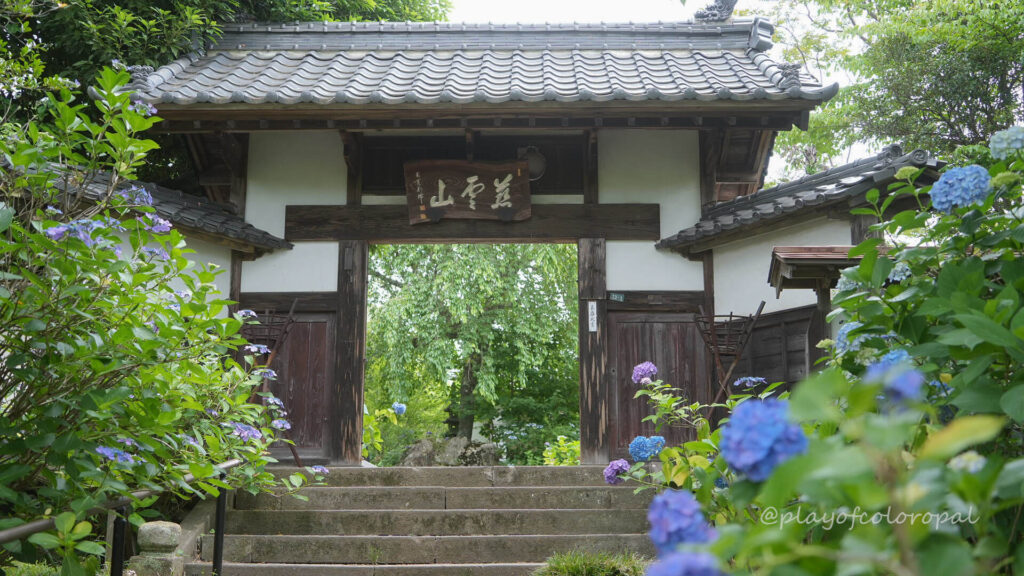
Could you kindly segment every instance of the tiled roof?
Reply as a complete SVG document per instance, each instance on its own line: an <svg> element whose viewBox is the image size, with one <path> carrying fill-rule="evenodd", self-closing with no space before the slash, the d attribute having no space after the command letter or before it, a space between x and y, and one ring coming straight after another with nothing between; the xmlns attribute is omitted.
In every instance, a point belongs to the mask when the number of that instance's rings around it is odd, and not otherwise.
<svg viewBox="0 0 1024 576"><path fill-rule="evenodd" d="M939 168L944 164L926 151L919 149L904 155L900 146L893 145L876 155L812 175L758 191L753 194L717 204L706 211L701 220L695 225L660 241L656 246L685 252L698 243L732 238L743 233L742 228L765 221L782 219L804 212L809 209L851 200L873 188L884 190L886 185L894 180L895 173L904 166Z"/></svg>
<svg viewBox="0 0 1024 576"><path fill-rule="evenodd" d="M204 198L150 183L134 182L124 182L118 189L123 189L133 185L144 187L152 196L155 213L168 220L177 227L186 231L193 231L224 239L252 248L258 255L280 249L289 249L293 246L288 242L250 224L227 208ZM110 183L109 174L102 173L93 177L87 186L77 188L89 199L95 201L103 197L107 192Z"/></svg>
<svg viewBox="0 0 1024 576"><path fill-rule="evenodd" d="M724 23L494 25L442 23L301 23L282 25L241 24L225 25L223 37L203 54L193 54L151 72L136 68L132 86L143 100L155 104L284 104L288 105L488 103L555 101L559 102L763 100L827 100L835 94L837 85L823 87L801 74L798 65L776 63L766 55L773 27L762 19Z"/></svg>

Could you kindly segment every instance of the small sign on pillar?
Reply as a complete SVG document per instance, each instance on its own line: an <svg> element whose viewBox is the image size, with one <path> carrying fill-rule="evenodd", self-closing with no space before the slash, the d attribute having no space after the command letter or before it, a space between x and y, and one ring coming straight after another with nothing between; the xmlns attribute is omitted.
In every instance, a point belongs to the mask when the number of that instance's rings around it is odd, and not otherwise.
<svg viewBox="0 0 1024 576"><path fill-rule="evenodd" d="M588 331L594 333L598 332L598 309L596 301L588 301L587 305L588 315Z"/></svg>
<svg viewBox="0 0 1024 576"><path fill-rule="evenodd" d="M443 219L475 219L509 221L520 221L529 219L531 215L531 204L528 165L526 161L497 162L472 162L457 160L430 160L405 163L405 183L411 224L438 222Z"/></svg>

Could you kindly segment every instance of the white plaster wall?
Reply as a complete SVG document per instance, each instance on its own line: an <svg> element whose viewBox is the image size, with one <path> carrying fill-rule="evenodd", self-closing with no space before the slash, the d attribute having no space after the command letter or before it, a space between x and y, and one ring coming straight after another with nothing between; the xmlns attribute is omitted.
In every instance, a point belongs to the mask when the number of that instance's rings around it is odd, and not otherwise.
<svg viewBox="0 0 1024 576"><path fill-rule="evenodd" d="M285 205L339 205L345 203L347 171L343 158L343 146L340 135L335 132L257 132L250 136L247 191L245 219L255 226L283 237ZM297 242L292 250L275 252L250 262L243 262L241 288L243 292L333 291L337 288L338 242Z"/></svg>
<svg viewBox="0 0 1024 576"><path fill-rule="evenodd" d="M661 236L665 237L695 224L701 216L698 131L608 130L599 131L599 199L601 203L660 203ZM703 269L701 263L688 260L675 253L655 250L653 241L608 241L607 246L607 289L612 290L703 290Z"/></svg>
<svg viewBox="0 0 1024 576"><path fill-rule="evenodd" d="M218 273L215 278L214 283L221 298L228 299L230 294L231 252L230 248L195 238L191 238L186 235L186 248L196 251L194 253L186 254L186 258L195 264L195 269L199 269L205 265L215 266ZM185 287L172 285L176 291Z"/></svg>
<svg viewBox="0 0 1024 576"><path fill-rule="evenodd" d="M769 285L768 278L772 251L775 246L825 246L850 244L850 224L845 221L822 218L759 234L714 248L714 269L715 305L717 314L737 313L742 315L753 314L761 300L766 302L764 313L784 310L817 303L814 290L784 290L777 300L774 288Z"/></svg>

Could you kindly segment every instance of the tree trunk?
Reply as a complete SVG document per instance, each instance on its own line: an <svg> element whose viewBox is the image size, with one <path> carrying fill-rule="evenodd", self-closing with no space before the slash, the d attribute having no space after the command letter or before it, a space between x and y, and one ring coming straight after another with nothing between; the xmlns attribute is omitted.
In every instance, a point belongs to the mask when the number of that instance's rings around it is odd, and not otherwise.
<svg viewBox="0 0 1024 576"><path fill-rule="evenodd" d="M463 371L460 389L460 398L458 416L458 424L457 435L464 437L468 440L472 440L473 427L475 416L475 397L474 393L478 383L476 375L476 358L472 357L467 360Z"/></svg>

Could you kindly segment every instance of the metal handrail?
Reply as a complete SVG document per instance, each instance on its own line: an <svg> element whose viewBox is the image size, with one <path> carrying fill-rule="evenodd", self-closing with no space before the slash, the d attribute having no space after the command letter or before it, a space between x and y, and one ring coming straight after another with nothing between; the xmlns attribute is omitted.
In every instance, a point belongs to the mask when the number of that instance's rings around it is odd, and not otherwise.
<svg viewBox="0 0 1024 576"><path fill-rule="evenodd" d="M111 546L111 574L118 575L123 573L125 526L126 522L124 511L135 502L167 491L148 489L134 492L131 495L108 501L87 511L83 517L88 517L104 511L117 510L121 512L115 519L113 542ZM30 522L0 531L0 544L22 539L37 533L55 529L55 522L53 517ZM226 512L226 491L222 488L218 493L215 526L214 559L213 574L218 576L222 571L222 552L224 525L224 516ZM242 459L234 459L214 466L222 476L228 471L243 463ZM182 480L186 485L197 479L189 472Z"/></svg>

